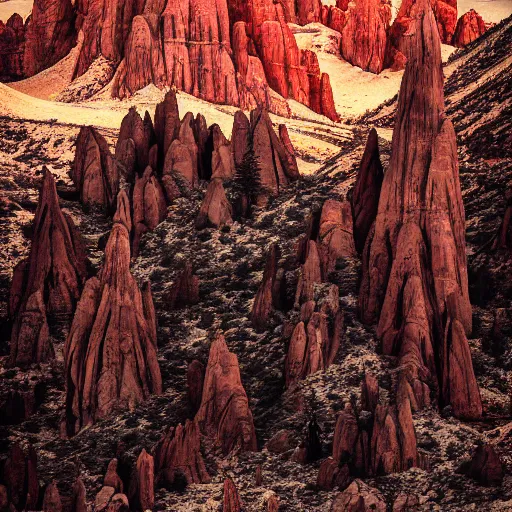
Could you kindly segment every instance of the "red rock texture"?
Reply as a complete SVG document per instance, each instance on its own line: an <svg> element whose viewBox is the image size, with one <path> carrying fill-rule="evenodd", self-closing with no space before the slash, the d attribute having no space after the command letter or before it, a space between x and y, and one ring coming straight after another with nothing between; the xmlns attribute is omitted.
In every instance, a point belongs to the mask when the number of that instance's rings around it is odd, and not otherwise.
<svg viewBox="0 0 512 512"><path fill-rule="evenodd" d="M318 251L320 256L322 269L322 274L325 278L334 270L337 261L341 258L353 257L357 254L355 249L351 206L348 201L341 202L329 199L323 205L321 214L318 241Z"/></svg>
<svg viewBox="0 0 512 512"><path fill-rule="evenodd" d="M242 503L239 496L235 485L231 479L227 478L224 482L223 507L223 512L241 512L242 508Z"/></svg>
<svg viewBox="0 0 512 512"><path fill-rule="evenodd" d="M11 335L10 365L26 366L32 363L46 362L53 357L53 348L49 338L49 330L47 318L67 322L73 314L86 278L86 257L82 241L71 219L61 211L56 190L54 178L50 172L45 169L37 208L33 224L33 234L30 252L27 260L16 269L10 296L10 313L13 319L13 327Z"/></svg>
<svg viewBox="0 0 512 512"><path fill-rule="evenodd" d="M37 455L33 446L29 444L26 452L19 444L15 443L10 447L3 471L5 484L11 504L18 510L22 510L25 508L29 510L34 510L37 506L39 494L39 486L37 472Z"/></svg>
<svg viewBox="0 0 512 512"><path fill-rule="evenodd" d="M339 307L339 299L337 286L331 285L327 293L327 297L320 298L317 305L313 300L304 303L301 309L300 322L296 325L292 334L285 363L285 383L287 388L292 388L301 380L314 373L328 368L333 362L338 352L343 334L344 324L344 316Z"/></svg>
<svg viewBox="0 0 512 512"><path fill-rule="evenodd" d="M51 66L67 55L76 42L76 33L74 25L75 15L71 0L35 0L30 17L26 24L25 40L25 48L23 61L24 75L30 77Z"/></svg>
<svg viewBox="0 0 512 512"><path fill-rule="evenodd" d="M297 18L297 22L301 25L306 25L306 24L319 22L321 20L321 16L322 4L321 0L295 0L296 14Z"/></svg>
<svg viewBox="0 0 512 512"><path fill-rule="evenodd" d="M301 64L306 70L309 81L309 93L310 97L309 104L310 108L315 112L324 115L333 121L338 122L340 119L336 111L329 76L328 74L320 72L320 68L316 54L310 50L301 50Z"/></svg>
<svg viewBox="0 0 512 512"><path fill-rule="evenodd" d="M130 248L129 235L131 224L128 211L124 206L127 202L126 192L121 191L118 200L118 209L106 248L104 265L99 275L87 281L78 306L65 347L66 375L66 432L70 435L77 433L82 427L94 423L96 419L105 417L117 408L133 408L152 393L161 394L162 385L156 350L144 311L142 295L137 284L130 271Z"/></svg>
<svg viewBox="0 0 512 512"><path fill-rule="evenodd" d="M466 336L471 330L472 313L469 300L465 240L465 223L459 178L455 131L444 113L443 82L439 37L435 19L428 3L422 0L414 5L421 10L416 19L416 28L409 40L409 57L400 92L397 116L393 134L391 160L383 182L374 232L365 250L360 298L361 313L366 322L379 321L378 332L384 353L398 355L401 361L399 384L400 408L409 401L414 410L425 406L429 394L426 382L439 381L441 405L452 404L460 416L478 418L481 413L481 401L471 365ZM444 369L438 376L435 361L435 353L443 362ZM463 371L458 368L461 363L466 365ZM442 330L434 326L443 324Z"/></svg>
<svg viewBox="0 0 512 512"><path fill-rule="evenodd" d="M62 512L63 509L62 502L59 491L57 485L57 483L54 479L47 487L44 494L43 503L43 512Z"/></svg>
<svg viewBox="0 0 512 512"><path fill-rule="evenodd" d="M232 208L226 196L221 177L212 180L209 184L195 224L197 229L203 229L207 227L211 227L220 228L224 226L228 226L232 224Z"/></svg>
<svg viewBox="0 0 512 512"><path fill-rule="evenodd" d="M192 264L188 261L187 261L172 285L167 298L168 305L170 309L175 309L189 305L197 304L199 301L199 279L193 272Z"/></svg>
<svg viewBox="0 0 512 512"><path fill-rule="evenodd" d="M488 444L484 444L479 446L473 455L471 460L462 467L463 472L475 480L480 484L486 486L501 486L504 476L504 471L502 462L492 446Z"/></svg>
<svg viewBox="0 0 512 512"><path fill-rule="evenodd" d="M285 171L289 180L291 181L295 181L300 178L300 173L299 171L294 148L289 135L286 125L280 123L279 128L279 137L285 151L285 155L287 163L285 166Z"/></svg>
<svg viewBox="0 0 512 512"><path fill-rule="evenodd" d="M212 142L213 146L212 159L211 163L212 167L212 179L218 178L229 179L233 177L235 171L234 166L234 161L230 143L224 135L218 125L214 124L210 128Z"/></svg>
<svg viewBox="0 0 512 512"><path fill-rule="evenodd" d="M299 279L296 292L295 303L298 307L302 303L314 300L314 285L322 283L322 277L321 260L316 242L310 240L307 245L306 259L300 270Z"/></svg>
<svg viewBox="0 0 512 512"><path fill-rule="evenodd" d="M237 356L229 351L223 336L219 333L210 347L210 353L205 376L201 406L195 418L204 434L215 438L225 455L236 449L241 450L253 451L257 449L256 437L253 420L246 393L241 382L240 373Z"/></svg>
<svg viewBox="0 0 512 512"><path fill-rule="evenodd" d="M351 483L346 490L339 494L335 497L331 507L331 512L363 512L369 510L377 512L386 512L387 509L386 502L380 491L367 485L362 481L358 479Z"/></svg>
<svg viewBox="0 0 512 512"><path fill-rule="evenodd" d="M77 138L75 156L71 173L71 177L79 193L82 204L89 206L100 206L108 211L115 207L120 180L120 170L116 161L111 154L105 138L93 127L82 127Z"/></svg>
<svg viewBox="0 0 512 512"><path fill-rule="evenodd" d="M205 371L204 365L199 360L194 360L188 365L187 372L187 392L189 405L194 415L198 412L202 399Z"/></svg>
<svg viewBox="0 0 512 512"><path fill-rule="evenodd" d="M278 295L279 289L276 290L276 281L280 256L279 246L273 243L268 251L262 282L259 288L254 301L251 314L251 319L252 323L257 330L261 332L267 327L270 317L274 309L278 307L279 296Z"/></svg>
<svg viewBox="0 0 512 512"><path fill-rule="evenodd" d="M385 62L385 56L387 41L387 32L390 25L392 15L390 2L378 0L361 0L349 3L346 15L346 22L342 30L341 54L344 59L366 71L378 74L383 70Z"/></svg>
<svg viewBox="0 0 512 512"><path fill-rule="evenodd" d="M85 485L80 477L76 479L76 480L73 486L73 492L71 508L72 508L72 512L87 512L87 504L86 502L87 498Z"/></svg>
<svg viewBox="0 0 512 512"><path fill-rule="evenodd" d="M442 44L451 44L457 21L457 2L452 0L445 2L438 0L433 3L433 9L437 22L440 37Z"/></svg>
<svg viewBox="0 0 512 512"><path fill-rule="evenodd" d="M176 428L171 428L162 438L155 449L155 468L157 475L157 481L161 484L172 486L180 475L184 476L188 484L210 483L210 478L203 460L200 448L200 435L199 428L196 422L187 420L184 428L180 423Z"/></svg>
<svg viewBox="0 0 512 512"><path fill-rule="evenodd" d="M16 13L9 18L5 24L0 20L0 78L4 81L11 81L23 78L23 63L25 40L25 26L22 17Z"/></svg>
<svg viewBox="0 0 512 512"><path fill-rule="evenodd" d="M146 511L147 510L153 510L154 506L154 460L152 456L147 453L145 449L143 449L138 457L136 465L137 487L137 492L138 502L140 506L140 510Z"/></svg>
<svg viewBox="0 0 512 512"><path fill-rule="evenodd" d="M330 457L325 459L320 466L317 481L317 486L324 490L331 490L337 488L343 489L347 487L351 479L349 473L348 467L346 464L340 466L338 462L333 459Z"/></svg>
<svg viewBox="0 0 512 512"><path fill-rule="evenodd" d="M353 190L351 199L354 230L354 238L357 251L361 254L372 225L376 218L382 183L384 175L379 153L377 130L372 129L369 134L367 142L360 166L355 185Z"/></svg>
<svg viewBox="0 0 512 512"><path fill-rule="evenodd" d="M484 21L480 15L475 10L471 9L462 16L459 19L456 26L451 40L451 44L459 48L463 47L467 45L484 34L486 31L486 26Z"/></svg>
<svg viewBox="0 0 512 512"><path fill-rule="evenodd" d="M115 492L123 492L123 483L117 472L118 464L118 460L114 458L109 463L103 482L103 486L112 487Z"/></svg>

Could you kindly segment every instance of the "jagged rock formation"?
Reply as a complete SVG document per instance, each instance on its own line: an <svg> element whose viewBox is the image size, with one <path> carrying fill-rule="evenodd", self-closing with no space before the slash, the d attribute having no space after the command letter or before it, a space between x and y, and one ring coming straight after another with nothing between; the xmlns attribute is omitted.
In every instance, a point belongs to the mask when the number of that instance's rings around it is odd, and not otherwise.
<svg viewBox="0 0 512 512"><path fill-rule="evenodd" d="M479 484L487 486L501 486L504 476L504 472L503 465L498 455L492 446L488 444L479 445L469 462L463 465L462 472L466 474L478 482Z"/></svg>
<svg viewBox="0 0 512 512"><path fill-rule="evenodd" d="M280 298L280 284L277 280L278 266L280 255L278 244L272 244L268 252L262 281L255 298L251 314L251 321L257 330L262 331L266 328L273 310L279 308Z"/></svg>
<svg viewBox="0 0 512 512"><path fill-rule="evenodd" d="M221 177L212 180L209 184L198 215L196 219L195 225L197 229L203 229L207 227L221 228L232 224L232 207L226 196Z"/></svg>
<svg viewBox="0 0 512 512"><path fill-rule="evenodd" d="M118 460L114 458L109 462L103 483L104 486L111 487L117 492L123 492L123 483L117 472L118 464Z"/></svg>
<svg viewBox="0 0 512 512"><path fill-rule="evenodd" d="M343 334L344 324L344 315L339 306L339 299L338 288L334 285L328 285L323 291L323 295L317 293L314 297L318 301L310 300L302 305L300 312L300 322L296 325L292 334L285 363L285 383L287 388L292 388L301 380L314 373L328 368L333 362L338 352Z"/></svg>
<svg viewBox="0 0 512 512"><path fill-rule="evenodd" d="M180 476L184 476L187 484L210 483L210 478L203 460L200 448L200 435L199 428L196 421L187 420L184 428L180 423L176 428L171 428L162 438L155 449L155 464L156 480L161 484L172 487Z"/></svg>
<svg viewBox="0 0 512 512"><path fill-rule="evenodd" d="M172 285L167 297L167 301L170 309L175 309L189 305L193 305L199 303L199 279L193 272L192 265L188 260Z"/></svg>
<svg viewBox="0 0 512 512"><path fill-rule="evenodd" d="M25 25L22 18L19 14L15 13L9 18L5 24L0 20L0 80L7 82L23 78L23 60L25 40Z"/></svg>
<svg viewBox="0 0 512 512"><path fill-rule="evenodd" d="M348 258L356 256L354 239L351 204L347 201L342 202L329 199L324 204L322 208L318 238L318 250L321 261L322 275L326 278L334 270L337 260L341 258Z"/></svg>
<svg viewBox="0 0 512 512"><path fill-rule="evenodd" d="M213 180L215 178L230 179L233 175L235 170L234 167L234 161L230 143L226 138L217 124L215 124L210 127L210 135L212 142L213 149L212 154L212 172L211 176Z"/></svg>
<svg viewBox="0 0 512 512"><path fill-rule="evenodd" d="M147 453L145 449L143 449L138 457L136 465L136 479L138 503L141 511L153 510L154 506L154 460L152 456Z"/></svg>
<svg viewBox="0 0 512 512"><path fill-rule="evenodd" d="M320 68L316 54L310 50L301 50L301 63L305 68L309 79L310 101L310 108L315 112L324 115L335 122L339 122L340 118L336 111L329 75L325 73L320 73Z"/></svg>
<svg viewBox="0 0 512 512"><path fill-rule="evenodd" d="M50 172L45 169L37 208L33 224L33 235L30 253L27 260L22 261L16 268L10 293L9 308L13 324L10 355L10 365L26 366L32 363L46 362L53 357L53 347L49 337L49 330L47 318L63 321L67 323L74 311L86 278L86 257L81 239L71 219L61 211L56 190L54 178Z"/></svg>
<svg viewBox="0 0 512 512"><path fill-rule="evenodd" d="M14 443L10 447L3 471L5 485L10 503L14 506L16 510L24 510L22 509L34 510L37 506L39 494L39 487L37 471L37 455L35 450L30 443L26 452L18 443Z"/></svg>
<svg viewBox="0 0 512 512"><path fill-rule="evenodd" d="M257 449L256 437L252 415L245 390L241 382L238 360L235 354L230 353L222 334L218 334L211 346L204 382L201 406L195 418L201 430L204 434L214 438L225 454L231 453L235 449L253 451Z"/></svg>
<svg viewBox="0 0 512 512"><path fill-rule="evenodd" d="M79 193L82 204L89 206L99 206L109 211L115 207L121 174L117 162L111 154L105 138L93 127L82 127L77 138L75 156L71 173L71 177Z"/></svg>
<svg viewBox="0 0 512 512"><path fill-rule="evenodd" d="M387 509L386 502L382 494L376 489L369 486L360 480L355 480L341 493L336 496L331 507L331 512L362 512L368 510L379 512L386 512Z"/></svg>
<svg viewBox="0 0 512 512"><path fill-rule="evenodd" d="M315 241L309 240L307 243L306 255L304 264L300 267L299 279L296 292L295 300L295 304L297 307L306 302L314 300L314 285L322 283L322 275L321 262L317 245Z"/></svg>
<svg viewBox="0 0 512 512"><path fill-rule="evenodd" d="M199 409L202 399L205 371L204 365L199 360L194 360L188 365L187 372L187 392L189 405L194 416Z"/></svg>
<svg viewBox="0 0 512 512"><path fill-rule="evenodd" d="M363 257L363 277L360 293L360 310L364 321L370 323L378 320L378 334L382 341L382 353L400 356L401 369L398 385L399 408L411 406L415 410L423 407L429 400L429 383L439 381L439 388L434 384L433 392L440 390L440 405L451 404L455 415L462 418L478 418L483 410L473 370L466 336L471 330L471 306L469 302L465 246L464 212L459 181L455 131L444 113L443 82L439 37L434 17L427 0L421 0L415 4L421 11L416 18L416 27L409 43L410 49L408 62L401 86L396 122L393 134L391 160L383 182L374 232ZM436 368L435 353L441 364Z"/></svg>
<svg viewBox="0 0 512 512"><path fill-rule="evenodd" d="M86 490L85 485L80 477L76 479L76 480L73 486L72 507L72 512L87 512L87 505L86 500L87 502Z"/></svg>
<svg viewBox="0 0 512 512"><path fill-rule="evenodd" d="M144 312L142 296L138 286L130 271L130 247L129 236L131 224L125 191L121 191L118 198L118 209L106 248L104 265L98 277L91 278L85 285L65 347L66 375L66 432L70 435L77 433L82 427L93 423L96 419L104 417L117 408L133 408L152 393L158 394L163 390L155 345Z"/></svg>
<svg viewBox="0 0 512 512"><path fill-rule="evenodd" d="M358 0L348 4L346 11L346 22L342 29L341 52L344 59L366 71L379 74L384 67L387 41L387 33L392 17L390 2L375 0Z"/></svg>
<svg viewBox="0 0 512 512"><path fill-rule="evenodd" d="M480 15L473 9L470 10L460 17L455 28L451 42L452 45L460 48L465 46L481 36L486 32L486 26L484 21Z"/></svg>
<svg viewBox="0 0 512 512"><path fill-rule="evenodd" d="M226 478L224 482L223 503L223 512L241 512L242 508L242 503L238 494L238 492L234 483L230 478Z"/></svg>
<svg viewBox="0 0 512 512"><path fill-rule="evenodd" d="M35 0L30 18L27 20L25 38L26 38L23 62L24 73L28 78L53 65L67 55L76 42L76 33L74 25L75 15L71 0Z"/></svg>
<svg viewBox="0 0 512 512"><path fill-rule="evenodd" d="M356 182L351 196L354 237L357 252L361 255L368 235L377 215L378 206L383 177L383 168L380 160L378 142L378 138L376 130L372 129L369 134L367 142L360 166Z"/></svg>
<svg viewBox="0 0 512 512"><path fill-rule="evenodd" d="M57 483L54 479L47 487L44 494L43 503L43 512L62 512L63 509L62 502L59 491L57 485Z"/></svg>

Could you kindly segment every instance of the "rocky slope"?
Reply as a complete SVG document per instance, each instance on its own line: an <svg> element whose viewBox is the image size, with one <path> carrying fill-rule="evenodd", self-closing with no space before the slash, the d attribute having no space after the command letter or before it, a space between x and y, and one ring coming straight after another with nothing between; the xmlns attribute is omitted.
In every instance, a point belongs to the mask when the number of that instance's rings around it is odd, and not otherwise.
<svg viewBox="0 0 512 512"><path fill-rule="evenodd" d="M17 509L82 510L85 501L96 510L240 510L240 501L244 510L467 510L473 507L507 511L512 505L509 361L511 349L509 199L507 192L512 173L510 149L510 19L458 53L444 69L445 119L439 55L415 53L414 63L425 58L428 66L411 68L433 101L412 100L417 83L405 77L399 111L424 109L425 115L399 116L391 144L388 130L395 125L394 102L354 124L352 136L318 173L293 180L293 152L285 132L256 111L250 120L237 115L232 138L233 161L243 162L249 132L272 192L254 200L251 217L236 213L237 181L230 179L230 143L212 126L203 147L199 120L177 113L170 101L147 119L128 113L122 128L77 138L78 127L1 119L3 242L11 247L1 286L3 305L8 301L12 264L47 238L40 231L39 187L45 179L41 204L48 200L48 175L41 172L43 165L51 166L60 200L50 208L59 228L49 228L58 242L64 218L71 218L85 241L88 277L69 336L66 324L48 321L55 357L25 369L9 367L8 344L12 329L4 328L0 393L1 481ZM457 134L461 195L466 215L467 289L461 279L462 296L472 301L472 334L453 329L460 346L470 346L475 381L480 391L483 414L460 414L451 392L438 398L434 384L445 390L445 372L430 379L432 403L408 408L416 392L403 401L404 354L381 346L390 325L363 325L358 307L362 246L374 218L383 230L405 211L383 217L379 197L388 201L391 184L403 192L403 186L395 183L405 155L417 155L426 130L439 130L451 121ZM404 281L411 282L421 274L424 302L438 317L427 327L414 318L438 350L443 336L431 325L467 321L467 303L443 316L432 260L425 257ZM459 202L451 202L455 256L460 276L465 267ZM417 35L417 53L436 37L435 23L428 16ZM396 314L393 329L410 313L400 298L381 309ZM166 189L166 215L160 216L157 188L166 175L177 181ZM412 218L424 241L432 241L434 221ZM411 158L417 171L435 170L436 160ZM145 228L132 261L135 217ZM122 194L116 209L109 194L112 175ZM105 340L105 357L96 359L93 349L98 340ZM447 168L456 169L456 154L440 155ZM450 198L458 198L455 177L445 186ZM372 185L371 194L363 195L357 177ZM44 291L61 282L52 277L41 281ZM67 175L75 156L78 147L73 184ZM111 175L110 157L124 166ZM145 172L148 162L157 171L155 180ZM450 244L427 242L432 252ZM423 137L409 138L413 126ZM59 261L68 261L55 243ZM197 224L202 211L210 221ZM122 384L114 391L112 377Z"/></svg>

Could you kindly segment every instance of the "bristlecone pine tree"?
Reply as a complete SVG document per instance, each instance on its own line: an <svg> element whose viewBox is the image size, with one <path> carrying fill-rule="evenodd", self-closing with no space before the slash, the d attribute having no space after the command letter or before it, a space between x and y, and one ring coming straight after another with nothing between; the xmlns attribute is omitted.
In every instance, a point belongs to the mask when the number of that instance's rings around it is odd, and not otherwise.
<svg viewBox="0 0 512 512"><path fill-rule="evenodd" d="M259 160L254 151L252 136L249 141L248 148L241 162L236 167L235 175L233 179L232 193L234 198L233 203L236 215L243 217L250 217L252 212L252 207L257 201L258 196L262 193L262 185L261 181Z"/></svg>

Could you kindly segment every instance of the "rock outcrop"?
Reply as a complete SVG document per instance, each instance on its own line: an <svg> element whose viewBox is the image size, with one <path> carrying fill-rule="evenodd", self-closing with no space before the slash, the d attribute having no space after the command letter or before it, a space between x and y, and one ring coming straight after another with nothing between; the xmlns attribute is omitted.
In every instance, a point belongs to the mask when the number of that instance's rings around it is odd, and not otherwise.
<svg viewBox="0 0 512 512"><path fill-rule="evenodd" d="M60 208L54 179L51 173L45 169L37 208L33 224L33 235L29 257L16 267L10 293L9 310L13 323L11 338L10 365L26 366L32 363L46 362L53 357L53 347L49 337L48 319L64 322L66 326L73 314L86 278L86 257L82 241L70 217L63 213Z"/></svg>
<svg viewBox="0 0 512 512"><path fill-rule="evenodd" d="M384 354L399 356L401 369L398 384L399 407L407 407L409 401L413 410L422 408L429 399L428 383L437 381L439 385L429 391L439 392L440 405L451 404L455 415L461 418L478 418L483 410L472 366L466 335L471 331L472 314L469 300L465 240L465 221L459 178L455 132L444 112L443 83L439 35L431 8L427 0L420 0L414 5L422 11L417 14L415 31L409 39L409 57L400 92L389 167L384 177L374 231L363 256L363 276L360 293L360 311L365 322L370 323L378 320L378 331ZM440 362L441 373L436 367L436 356Z"/></svg>
<svg viewBox="0 0 512 512"><path fill-rule="evenodd" d="M187 484L210 483L210 478L203 460L200 448L200 435L199 428L196 422L187 420L184 427L180 424L175 428L171 428L162 438L155 449L155 469L157 482L168 487L172 488L180 477L185 477Z"/></svg>
<svg viewBox="0 0 512 512"><path fill-rule="evenodd" d="M130 271L130 244L129 237L131 222L129 211L125 207L127 202L126 191L121 191L118 198L118 209L106 248L104 265L98 277L92 278L86 282L65 347L66 377L66 408L65 429L69 436L77 433L82 427L93 423L99 418L103 418L118 408L133 408L152 393L159 394L162 390L162 384L155 346L144 310L142 295L136 281Z"/></svg>
<svg viewBox="0 0 512 512"><path fill-rule="evenodd" d="M489 444L479 445L469 462L463 465L462 472L466 474L482 485L487 486L501 486L504 476L504 471L502 462L493 447Z"/></svg>
<svg viewBox="0 0 512 512"><path fill-rule="evenodd" d="M199 279L193 272L192 264L188 260L179 273L171 287L167 297L169 309L175 309L199 303Z"/></svg>
<svg viewBox="0 0 512 512"><path fill-rule="evenodd" d="M295 300L295 304L297 307L306 302L314 300L314 285L322 283L322 274L321 261L317 245L315 241L309 240L307 244L305 263L300 267L299 279L296 292Z"/></svg>
<svg viewBox="0 0 512 512"><path fill-rule="evenodd" d="M23 61L24 75L30 77L51 66L67 55L76 42L77 35L74 24L75 17L72 0L35 0L31 15L26 24L25 43L25 48Z"/></svg>
<svg viewBox="0 0 512 512"><path fill-rule="evenodd" d="M346 490L336 496L331 507L331 512L362 512L368 510L379 512L386 512L387 509L386 502L380 491L369 486L360 480L356 480L350 484Z"/></svg>
<svg viewBox="0 0 512 512"><path fill-rule="evenodd" d="M378 74L384 69L387 43L387 32L389 28L392 16L390 2L378 0L357 0L348 4L345 15L346 21L341 32L342 36L341 43L341 54L344 59L366 71Z"/></svg>
<svg viewBox="0 0 512 512"><path fill-rule="evenodd" d="M187 391L189 406L194 415L198 412L202 399L205 371L204 365L199 360L194 360L188 365L187 372Z"/></svg>
<svg viewBox="0 0 512 512"><path fill-rule="evenodd" d="M110 152L108 144L103 136L94 127L82 127L77 138L75 156L71 173L71 177L79 193L82 204L89 206L99 206L110 212L115 208L121 175L117 161Z"/></svg>
<svg viewBox="0 0 512 512"><path fill-rule="evenodd" d="M242 503L238 494L238 492L234 483L230 478L226 478L224 482L223 503L223 512L241 512L242 508Z"/></svg>
<svg viewBox="0 0 512 512"><path fill-rule="evenodd" d="M24 73L23 64L25 41L25 25L22 18L19 14L15 13L9 18L5 24L0 20L0 79L4 82L14 81L23 78Z"/></svg>
<svg viewBox="0 0 512 512"><path fill-rule="evenodd" d="M222 334L218 334L211 346L204 382L201 406L195 418L204 434L216 439L217 444L221 447L224 454L228 454L235 449L253 451L257 449L256 437L252 414L249 405L247 396L241 380L237 356L229 351Z"/></svg>
<svg viewBox="0 0 512 512"><path fill-rule="evenodd" d="M251 314L251 321L255 328L259 331L265 330L274 309L279 307L279 283L277 280L278 265L280 257L280 251L277 244L272 244L268 251L262 282L259 288L254 301Z"/></svg>
<svg viewBox="0 0 512 512"><path fill-rule="evenodd" d="M8 454L3 470L4 480L10 502L14 506L16 510L34 510L37 506L39 494L39 487L37 471L37 455L35 450L30 443L26 451L17 443L13 443L10 448Z"/></svg>
<svg viewBox="0 0 512 512"><path fill-rule="evenodd" d="M360 255L363 251L366 240L377 215L378 206L383 177L383 168L380 159L378 143L378 138L376 130L372 129L369 134L367 142L351 198L353 222L354 237L356 248Z"/></svg>
<svg viewBox="0 0 512 512"><path fill-rule="evenodd" d="M196 219L195 225L197 229L203 229L207 227L221 228L232 224L232 207L226 196L223 184L223 180L220 177L212 180L209 184L198 215Z"/></svg>
<svg viewBox="0 0 512 512"><path fill-rule="evenodd" d="M486 26L484 20L475 10L471 9L460 17L455 28L451 41L451 44L459 48L466 46L481 36L486 32Z"/></svg>
<svg viewBox="0 0 512 512"><path fill-rule="evenodd" d="M43 512L62 512L63 508L61 497L57 485L57 483L54 479L47 487L44 494L43 503Z"/></svg>
<svg viewBox="0 0 512 512"><path fill-rule="evenodd" d="M141 511L153 510L154 506L154 458L143 449L138 457L136 465L137 489L137 494L139 506Z"/></svg>

